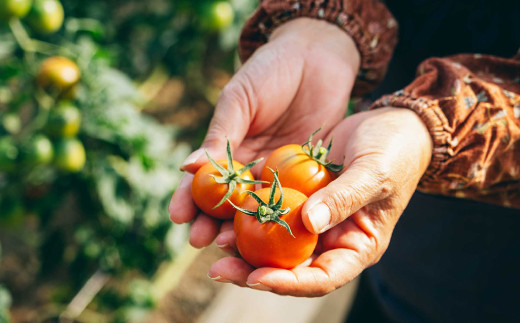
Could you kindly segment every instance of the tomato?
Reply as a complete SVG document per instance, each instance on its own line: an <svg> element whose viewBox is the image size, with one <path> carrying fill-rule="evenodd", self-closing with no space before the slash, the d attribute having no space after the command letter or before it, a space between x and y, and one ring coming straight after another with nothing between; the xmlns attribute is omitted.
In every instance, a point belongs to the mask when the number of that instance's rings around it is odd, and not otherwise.
<svg viewBox="0 0 520 323"><path fill-rule="evenodd" d="M54 162L57 168L63 171L70 172L77 172L83 169L86 160L86 156L85 149L82 143L78 139L74 138L65 138L55 143L55 155Z"/></svg>
<svg viewBox="0 0 520 323"><path fill-rule="evenodd" d="M246 195L244 191L248 190L252 191L256 187L253 185L261 183L260 181L255 181L252 174L249 169L258 163L261 159L253 161L245 166L238 162L233 160L229 140L227 143L227 160L214 161L206 151L209 162L198 170L195 174L193 179L191 188L193 201L204 213L219 219L231 219L234 215L235 211L232 205L227 201L229 199L234 205L240 205Z"/></svg>
<svg viewBox="0 0 520 323"><path fill-rule="evenodd" d="M7 19L13 17L21 18L25 16L29 11L31 7L32 0L0 0L0 19Z"/></svg>
<svg viewBox="0 0 520 323"><path fill-rule="evenodd" d="M214 209L212 208L218 204L227 193L229 184L221 183L217 183L211 175L216 176L221 176L221 174L210 162L200 168L195 174L192 184L192 196L195 203L204 213L220 219L230 219L234 216L235 211L231 204L226 201L221 205ZM255 190L254 184L250 184L236 183L236 187L229 198L234 204L240 205L246 196L245 190ZM246 171L240 175L240 178L253 181L255 179L250 171ZM228 164L227 160L220 160L216 162L224 168L227 168ZM233 160L233 169L239 169L244 166L240 163Z"/></svg>
<svg viewBox="0 0 520 323"><path fill-rule="evenodd" d="M299 265L311 256L317 244L318 235L310 232L305 228L301 216L301 209L307 198L303 193L290 188L283 188L283 198L281 206L279 219L289 227L290 231L278 222L273 220L262 220L268 222L262 223L257 219L258 213L262 214L277 213L277 206L273 203L265 203L263 212L262 207L254 196L248 195L241 206L242 210L249 210L249 215L238 209L234 218L234 229L237 247L241 256L250 264L255 267L273 267L289 269ZM263 201L270 201L271 189L262 188L254 193ZM274 200L281 198L280 192L276 192ZM284 209L289 211L283 215ZM266 208L272 210L266 212Z"/></svg>
<svg viewBox="0 0 520 323"><path fill-rule="evenodd" d="M48 119L46 127L46 132L50 135L56 137L72 137L76 135L79 131L81 123L81 112L73 104L66 102L62 102L54 109L50 110Z"/></svg>
<svg viewBox="0 0 520 323"><path fill-rule="evenodd" d="M37 75L37 81L38 85L47 91L59 94L65 94L70 93L78 82L81 75L79 68L74 62L67 58L59 56L53 56L44 60L41 65Z"/></svg>
<svg viewBox="0 0 520 323"><path fill-rule="evenodd" d="M16 163L18 156L19 152L17 147L11 137L2 137L0 140L0 171L13 171L16 167Z"/></svg>
<svg viewBox="0 0 520 323"><path fill-rule="evenodd" d="M46 137L42 135L36 135L27 142L22 148L22 159L23 163L31 166L47 164L51 162L53 158L54 153L52 144L50 140Z"/></svg>
<svg viewBox="0 0 520 323"><path fill-rule="evenodd" d="M21 129L21 125L22 125L20 117L17 114L13 113L6 113L1 117L0 132L3 133L15 134L19 132Z"/></svg>
<svg viewBox="0 0 520 323"><path fill-rule="evenodd" d="M64 19L64 10L62 4L57 0L34 0L33 5L27 17L29 23L33 29L42 34L50 34L55 32L60 29L63 23Z"/></svg>
<svg viewBox="0 0 520 323"><path fill-rule="evenodd" d="M204 9L204 12L202 18L203 19L202 24L207 28L213 31L220 31L225 29L230 26L233 22L234 18L234 12L233 8L229 2L225 1L217 1L212 3Z"/></svg>
<svg viewBox="0 0 520 323"><path fill-rule="evenodd" d="M309 197L316 191L328 185L336 176L322 165L312 159L305 153L300 145L292 144L283 146L274 151L268 158L261 175L261 179L270 183L273 179L273 175L269 168L280 171L280 181L284 187L296 189ZM270 184L262 184L266 186Z"/></svg>

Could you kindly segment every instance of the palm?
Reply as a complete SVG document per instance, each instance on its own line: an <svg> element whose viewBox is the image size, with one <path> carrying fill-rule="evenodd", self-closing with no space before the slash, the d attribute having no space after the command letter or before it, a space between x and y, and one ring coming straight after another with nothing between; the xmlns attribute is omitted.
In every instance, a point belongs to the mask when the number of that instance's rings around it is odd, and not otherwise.
<svg viewBox="0 0 520 323"><path fill-rule="evenodd" d="M326 191L326 196L331 196L342 191L343 206L336 204L338 208L336 215L342 214L344 220L335 219L336 225L320 235L319 242L312 260L291 270L268 268L254 269L240 258L228 257L221 259L212 266L209 274L213 277L217 276L242 286L249 283L254 289L258 281L278 294L287 294L299 296L312 296L323 295L353 279L364 269L378 261L388 245L394 227L411 196L428 162L422 155L421 149L432 150L429 146L421 147L418 132L410 121L418 118L413 112L402 109L391 111L382 109L358 114L344 120L333 129L326 140L334 136L335 144L331 152L331 158L338 159L344 156L345 168L342 175L323 190L317 192L307 201L302 210L302 217L308 210L308 206L313 204L312 199ZM221 233L217 240L235 246L233 231ZM363 198L355 197L357 192L361 192Z"/></svg>
<svg viewBox="0 0 520 323"><path fill-rule="evenodd" d="M272 49L267 45L257 53L259 59L253 59L243 67L243 71L237 75L238 80L242 83L245 89L249 89L248 97L256 94L257 100L251 100L247 103L254 113L246 137L235 152L236 159L246 161L268 156L271 151L285 144L305 142L311 132L321 127L323 130L317 136L323 138L342 119L345 114L353 81L351 74L346 72L347 66L334 54L317 48L305 51L297 47ZM254 71L257 79L252 85L245 76L250 75ZM333 81L335 86L330 86ZM264 94L259 98L260 93ZM270 67L267 71L266 66Z"/></svg>

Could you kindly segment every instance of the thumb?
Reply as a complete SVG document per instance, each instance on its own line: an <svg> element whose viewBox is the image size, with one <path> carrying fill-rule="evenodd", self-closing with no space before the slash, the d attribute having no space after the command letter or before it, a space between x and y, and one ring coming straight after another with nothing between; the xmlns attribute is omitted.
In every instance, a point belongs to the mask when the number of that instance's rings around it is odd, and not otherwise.
<svg viewBox="0 0 520 323"><path fill-rule="evenodd" d="M250 101L247 89L235 78L222 90L218 101L205 138L200 148L191 153L186 159L181 166L181 170L187 171L193 173L197 171L200 167L208 161L204 150L206 149L212 158L216 160L226 158L226 150L227 140L229 140L232 148L238 147L246 135L248 131L252 118L252 105Z"/></svg>
<svg viewBox="0 0 520 323"><path fill-rule="evenodd" d="M309 197L302 209L302 219L306 227L310 232L321 233L335 226L363 207L375 201L383 199L387 196L389 191L387 178L384 171L377 167L368 160L361 160L350 166L341 176L324 188L318 191Z"/></svg>

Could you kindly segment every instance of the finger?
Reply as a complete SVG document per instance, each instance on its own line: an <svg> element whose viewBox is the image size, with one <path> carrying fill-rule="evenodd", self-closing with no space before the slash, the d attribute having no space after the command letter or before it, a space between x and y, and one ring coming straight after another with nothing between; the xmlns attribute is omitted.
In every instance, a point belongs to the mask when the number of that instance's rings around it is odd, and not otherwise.
<svg viewBox="0 0 520 323"><path fill-rule="evenodd" d="M229 140L232 148L238 147L243 140L249 128L252 118L250 95L246 85L244 85L239 73L238 73L222 91L216 106L214 114L210 123L208 131L200 149L197 150L188 156L181 166L181 169L192 173L208 161L204 149L206 149L211 157L216 160L226 158L226 150L227 140Z"/></svg>
<svg viewBox="0 0 520 323"><path fill-rule="evenodd" d="M353 280L365 267L355 251L347 249L335 249L326 252L321 255L308 267L297 267L291 270L278 269L274 268L260 268L252 272L247 279L246 284L250 287L254 289L269 291L282 295L313 297L325 295Z"/></svg>
<svg viewBox="0 0 520 323"><path fill-rule="evenodd" d="M350 165L342 175L326 187L313 194L306 202L302 209L302 219L307 229L312 232L317 233L322 233L346 219L352 214L366 205L375 201L380 200L388 196L390 190L388 181L384 171L380 167L375 167L376 163L370 158L362 158Z"/></svg>
<svg viewBox="0 0 520 323"><path fill-rule="evenodd" d="M229 230L231 231L226 231L219 234L215 240L216 245L222 250L227 253L231 255L236 255L237 253L236 238L235 234L233 230Z"/></svg>
<svg viewBox="0 0 520 323"><path fill-rule="evenodd" d="M219 221L208 216L204 214L199 214L196 218L192 225L190 229L190 243L193 247L198 248L202 248L207 246L212 243L219 231L220 223Z"/></svg>
<svg viewBox="0 0 520 323"><path fill-rule="evenodd" d="M176 190L172 196L169 206L170 219L175 223L180 224L189 222L193 220L198 211L192 199L191 190L191 184L193 179L193 175L189 174L185 174L181 180Z"/></svg>
<svg viewBox="0 0 520 323"><path fill-rule="evenodd" d="M235 257L226 257L219 260L212 265L208 273L208 277L216 281L223 282L230 282L235 284L239 286L245 287L246 285L247 278L254 269L253 267L246 263L243 259Z"/></svg>

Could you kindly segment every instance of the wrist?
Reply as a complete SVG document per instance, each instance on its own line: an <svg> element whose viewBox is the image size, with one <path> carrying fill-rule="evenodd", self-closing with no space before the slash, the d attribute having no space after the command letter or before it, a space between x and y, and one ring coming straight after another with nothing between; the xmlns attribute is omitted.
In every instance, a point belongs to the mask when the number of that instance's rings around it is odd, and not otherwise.
<svg viewBox="0 0 520 323"><path fill-rule="evenodd" d="M419 167L421 170L421 174L425 174L424 173L430 164L433 151L433 141L431 136L425 123L416 112L405 108L397 107L383 107L376 110L385 110L389 111L393 114L403 130L405 130L406 136L410 138L411 140L409 144L414 146L413 148L418 153L414 156L419 163Z"/></svg>
<svg viewBox="0 0 520 323"><path fill-rule="evenodd" d="M361 58L355 42L351 36L339 27L329 22L312 18L300 17L284 23L275 29L269 38L269 42L282 42L286 44L296 44L302 46L302 50L319 47L339 57L349 66L354 78L359 71Z"/></svg>

